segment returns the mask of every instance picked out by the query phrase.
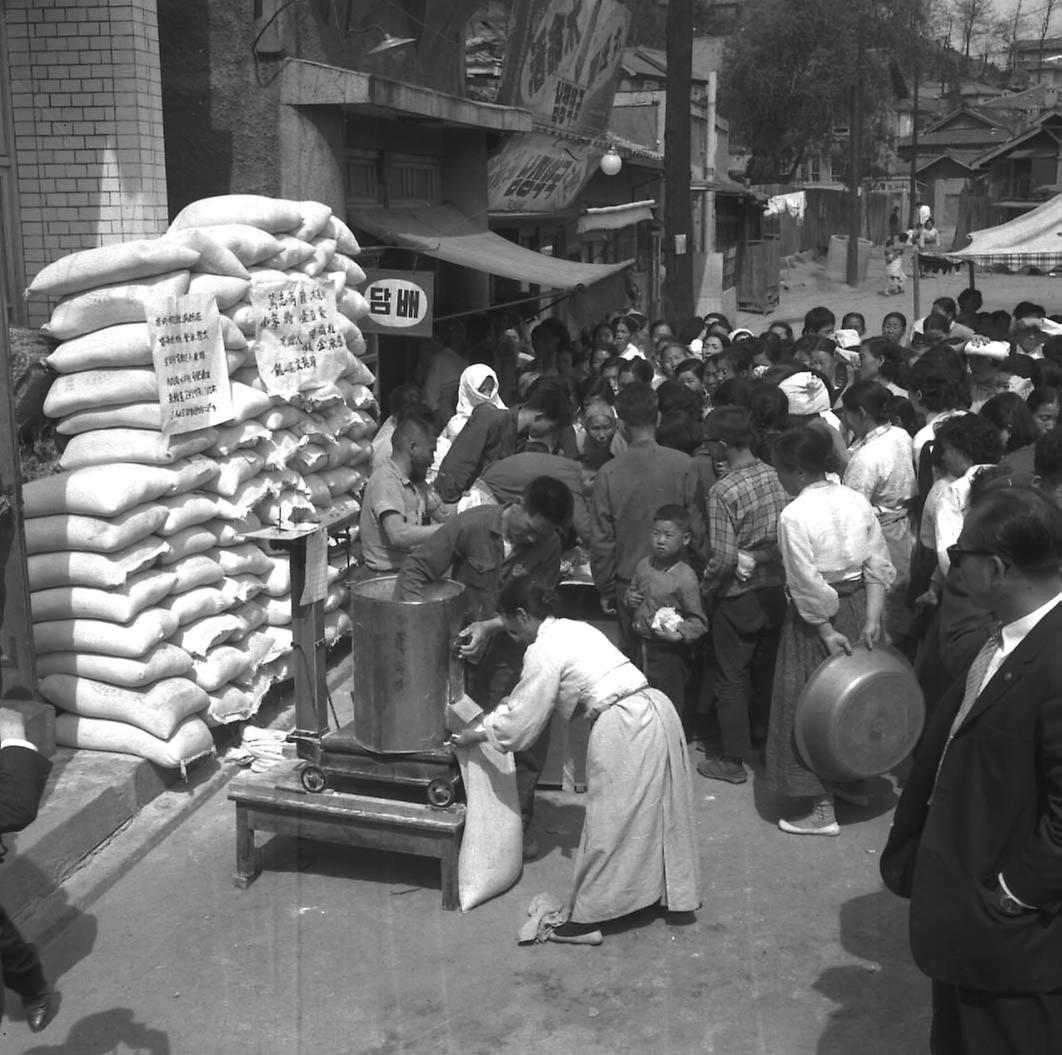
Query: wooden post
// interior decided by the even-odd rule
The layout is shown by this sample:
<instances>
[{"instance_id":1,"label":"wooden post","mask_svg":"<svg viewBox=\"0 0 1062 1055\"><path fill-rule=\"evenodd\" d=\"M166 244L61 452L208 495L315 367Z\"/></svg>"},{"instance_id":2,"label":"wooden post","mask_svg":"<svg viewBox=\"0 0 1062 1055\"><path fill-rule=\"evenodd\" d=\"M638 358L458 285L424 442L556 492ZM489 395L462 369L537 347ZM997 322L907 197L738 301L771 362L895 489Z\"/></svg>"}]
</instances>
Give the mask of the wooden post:
<instances>
[{"instance_id":1,"label":"wooden post","mask_svg":"<svg viewBox=\"0 0 1062 1055\"><path fill-rule=\"evenodd\" d=\"M690 110L692 79L692 0L670 0L667 13L667 92L665 118L665 241L666 281L664 289L665 314L674 326L682 326L693 314L693 279L692 254L694 250L690 185L691 165L691 127Z\"/></svg>"}]
</instances>

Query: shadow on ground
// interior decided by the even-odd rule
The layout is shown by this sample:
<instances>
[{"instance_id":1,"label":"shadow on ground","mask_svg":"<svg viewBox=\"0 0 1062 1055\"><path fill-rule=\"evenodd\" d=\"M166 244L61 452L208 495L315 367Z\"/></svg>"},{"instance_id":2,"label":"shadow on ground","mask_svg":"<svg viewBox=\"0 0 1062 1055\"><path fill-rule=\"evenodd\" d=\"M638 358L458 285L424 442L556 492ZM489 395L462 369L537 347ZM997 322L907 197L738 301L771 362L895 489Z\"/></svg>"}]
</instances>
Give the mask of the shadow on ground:
<instances>
[{"instance_id":1,"label":"shadow on ground","mask_svg":"<svg viewBox=\"0 0 1062 1055\"><path fill-rule=\"evenodd\" d=\"M84 1017L71 1026L65 1040L52 1045L40 1044L25 1050L22 1055L107 1055L126 1050L144 1055L170 1055L171 1047L167 1034L136 1020L134 1012L127 1008L115 1008ZM55 1031L57 1024L53 1021L48 1028Z\"/></svg>"}]
</instances>

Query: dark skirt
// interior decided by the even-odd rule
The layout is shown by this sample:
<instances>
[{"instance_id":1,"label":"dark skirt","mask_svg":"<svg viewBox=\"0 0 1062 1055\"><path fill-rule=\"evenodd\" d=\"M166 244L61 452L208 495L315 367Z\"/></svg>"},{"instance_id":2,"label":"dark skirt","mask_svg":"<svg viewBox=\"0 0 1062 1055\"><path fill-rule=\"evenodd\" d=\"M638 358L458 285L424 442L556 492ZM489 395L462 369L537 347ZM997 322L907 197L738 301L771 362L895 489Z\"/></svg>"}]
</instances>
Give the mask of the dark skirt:
<instances>
[{"instance_id":1,"label":"dark skirt","mask_svg":"<svg viewBox=\"0 0 1062 1055\"><path fill-rule=\"evenodd\" d=\"M799 753L794 734L796 705L810 676L828 656L828 651L814 626L805 622L790 602L781 631L773 687L766 753L766 775L771 788L781 794L794 797L821 797L828 791L817 776L804 762ZM839 611L832 621L834 628L854 643L862 632L866 614L866 591L861 585L854 592L839 596Z\"/></svg>"}]
</instances>

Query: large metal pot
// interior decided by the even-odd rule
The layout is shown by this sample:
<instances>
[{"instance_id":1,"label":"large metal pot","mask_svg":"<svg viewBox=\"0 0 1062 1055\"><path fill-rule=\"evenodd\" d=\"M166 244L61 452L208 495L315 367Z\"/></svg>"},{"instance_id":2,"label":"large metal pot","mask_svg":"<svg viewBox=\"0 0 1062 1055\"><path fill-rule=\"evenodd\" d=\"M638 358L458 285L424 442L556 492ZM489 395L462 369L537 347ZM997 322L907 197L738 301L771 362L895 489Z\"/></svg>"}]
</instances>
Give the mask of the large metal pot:
<instances>
[{"instance_id":1,"label":"large metal pot","mask_svg":"<svg viewBox=\"0 0 1062 1055\"><path fill-rule=\"evenodd\" d=\"M797 704L795 716L795 737L800 754L808 766L823 779L843 782L879 775L890 771L911 753L921 734L925 718L924 699L913 669L901 653L887 645L878 645L871 651L858 644L850 656L843 653L828 658L812 673Z\"/></svg>"},{"instance_id":2,"label":"large metal pot","mask_svg":"<svg viewBox=\"0 0 1062 1055\"><path fill-rule=\"evenodd\" d=\"M440 582L423 601L394 601L395 575L389 575L355 584L351 588L354 664L354 736L363 747L382 754L424 751L441 747L447 735L444 723L445 706L461 697L464 689L463 665L451 646L460 630L466 609L465 586L450 580Z\"/></svg>"}]
</instances>

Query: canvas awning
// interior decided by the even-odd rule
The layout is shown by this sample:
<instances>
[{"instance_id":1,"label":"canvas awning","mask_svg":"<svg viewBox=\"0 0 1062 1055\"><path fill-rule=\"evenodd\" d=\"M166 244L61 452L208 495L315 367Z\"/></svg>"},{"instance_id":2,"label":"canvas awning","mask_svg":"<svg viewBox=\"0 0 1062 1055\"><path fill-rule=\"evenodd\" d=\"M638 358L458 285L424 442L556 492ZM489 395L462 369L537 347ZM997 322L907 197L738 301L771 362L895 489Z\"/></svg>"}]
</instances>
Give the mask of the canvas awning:
<instances>
[{"instance_id":1,"label":"canvas awning","mask_svg":"<svg viewBox=\"0 0 1062 1055\"><path fill-rule=\"evenodd\" d=\"M642 221L649 221L653 219L652 208L656 205L655 200L650 199L629 203L598 207L588 207L578 219L577 232L581 234L591 231L606 230L619 230Z\"/></svg>"},{"instance_id":2,"label":"canvas awning","mask_svg":"<svg viewBox=\"0 0 1062 1055\"><path fill-rule=\"evenodd\" d=\"M574 290L592 285L633 265L633 260L604 265L580 263L544 255L511 242L494 232L482 228L452 206L428 206L426 207L360 208L351 211L348 222L382 240L386 245L406 249L489 274L559 290Z\"/></svg>"},{"instance_id":3,"label":"canvas awning","mask_svg":"<svg viewBox=\"0 0 1062 1055\"><path fill-rule=\"evenodd\" d=\"M1035 267L1042 270L1051 270L1062 267L1062 193L1022 215L995 227L972 232L970 244L964 248L943 255L952 260L963 262L973 262L984 266L1001 265L1014 270L1024 267Z\"/></svg>"}]
</instances>

